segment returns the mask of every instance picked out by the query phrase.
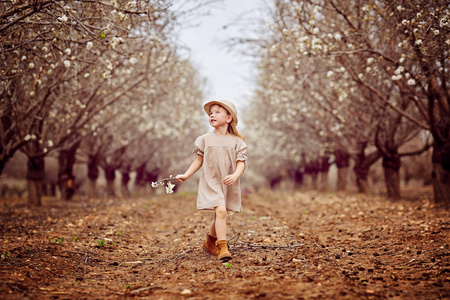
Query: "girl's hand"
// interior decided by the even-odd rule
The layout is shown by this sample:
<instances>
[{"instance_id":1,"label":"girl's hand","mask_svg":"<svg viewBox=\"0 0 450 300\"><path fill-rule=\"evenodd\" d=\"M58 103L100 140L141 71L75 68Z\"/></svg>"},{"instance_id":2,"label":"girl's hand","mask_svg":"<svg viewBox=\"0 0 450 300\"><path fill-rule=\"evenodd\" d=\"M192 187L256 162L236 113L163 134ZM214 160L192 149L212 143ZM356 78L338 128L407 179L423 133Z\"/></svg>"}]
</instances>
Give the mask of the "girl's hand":
<instances>
[{"instance_id":1,"label":"girl's hand","mask_svg":"<svg viewBox=\"0 0 450 300\"><path fill-rule=\"evenodd\" d=\"M189 177L184 174L180 174L176 176L175 179L176 181L181 183L187 180Z\"/></svg>"},{"instance_id":2,"label":"girl's hand","mask_svg":"<svg viewBox=\"0 0 450 300\"><path fill-rule=\"evenodd\" d=\"M230 175L226 176L223 180L223 184L227 186L233 185L232 184L236 181L238 177L234 175Z\"/></svg>"}]
</instances>

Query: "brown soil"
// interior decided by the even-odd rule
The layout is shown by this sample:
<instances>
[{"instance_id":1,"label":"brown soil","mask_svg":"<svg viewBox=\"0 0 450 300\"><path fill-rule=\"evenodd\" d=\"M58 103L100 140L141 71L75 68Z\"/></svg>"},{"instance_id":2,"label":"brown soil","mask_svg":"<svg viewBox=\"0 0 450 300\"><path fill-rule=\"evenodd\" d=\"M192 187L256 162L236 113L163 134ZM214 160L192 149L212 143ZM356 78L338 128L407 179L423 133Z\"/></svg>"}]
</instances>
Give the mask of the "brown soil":
<instances>
[{"instance_id":1,"label":"brown soil","mask_svg":"<svg viewBox=\"0 0 450 300\"><path fill-rule=\"evenodd\" d=\"M228 232L233 258L229 264L223 264L200 249L212 212L195 211L195 194L182 194L123 199L80 199L70 202L64 202L54 199L44 199L44 206L37 208L28 207L23 200L0 199L0 248L2 256L0 263L0 299L109 299L113 298L190 299L388 299L439 299L450 298L450 211L437 208L430 204L428 191L411 190L405 200L395 202L379 197L329 193L300 192L283 195L270 193L243 195L243 213L229 215Z\"/></svg>"}]
</instances>

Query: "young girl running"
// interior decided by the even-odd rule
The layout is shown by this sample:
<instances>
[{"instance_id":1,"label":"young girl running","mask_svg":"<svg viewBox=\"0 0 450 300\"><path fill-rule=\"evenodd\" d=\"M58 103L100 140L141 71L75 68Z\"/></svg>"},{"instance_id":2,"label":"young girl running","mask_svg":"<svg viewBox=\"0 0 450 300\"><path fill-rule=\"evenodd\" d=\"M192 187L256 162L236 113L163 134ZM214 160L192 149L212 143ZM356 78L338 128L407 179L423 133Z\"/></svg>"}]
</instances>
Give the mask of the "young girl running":
<instances>
[{"instance_id":1,"label":"young girl running","mask_svg":"<svg viewBox=\"0 0 450 300\"><path fill-rule=\"evenodd\" d=\"M242 210L239 177L244 171L247 158L246 154L247 146L242 135L239 134L236 128L238 122L236 109L233 103L225 100L207 102L203 107L209 116L209 123L214 129L213 131L201 136L196 139L194 152L197 156L186 172L175 177L178 182L184 182L203 166L199 183L197 202L197 210L214 210L214 217L202 247L213 255L217 256L220 261L225 262L231 259L231 255L228 249L226 237L226 219L228 211L240 212Z\"/></svg>"}]
</instances>

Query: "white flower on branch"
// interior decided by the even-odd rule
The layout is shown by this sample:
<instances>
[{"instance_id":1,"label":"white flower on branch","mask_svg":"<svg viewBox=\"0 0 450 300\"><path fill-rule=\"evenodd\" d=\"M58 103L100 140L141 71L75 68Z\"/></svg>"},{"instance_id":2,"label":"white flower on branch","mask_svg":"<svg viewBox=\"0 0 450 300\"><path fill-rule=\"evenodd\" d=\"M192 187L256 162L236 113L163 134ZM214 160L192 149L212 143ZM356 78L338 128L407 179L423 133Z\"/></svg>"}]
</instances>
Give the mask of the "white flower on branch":
<instances>
[{"instance_id":1,"label":"white flower on branch","mask_svg":"<svg viewBox=\"0 0 450 300\"><path fill-rule=\"evenodd\" d=\"M28 66L29 69L33 69L35 66L36 65L32 62L30 62Z\"/></svg>"},{"instance_id":2,"label":"white flower on branch","mask_svg":"<svg viewBox=\"0 0 450 300\"><path fill-rule=\"evenodd\" d=\"M420 46L420 45L424 44L423 43L422 39L420 39L416 41L415 44Z\"/></svg>"},{"instance_id":3,"label":"white flower on branch","mask_svg":"<svg viewBox=\"0 0 450 300\"><path fill-rule=\"evenodd\" d=\"M87 41L86 48L88 50L89 50L93 48L93 43L89 41L88 43Z\"/></svg>"},{"instance_id":4,"label":"white flower on branch","mask_svg":"<svg viewBox=\"0 0 450 300\"><path fill-rule=\"evenodd\" d=\"M48 51L48 47L47 46L43 46L42 49L43 52L47 52Z\"/></svg>"},{"instance_id":5,"label":"white flower on branch","mask_svg":"<svg viewBox=\"0 0 450 300\"><path fill-rule=\"evenodd\" d=\"M24 54L21 59L23 61L27 59L27 58Z\"/></svg>"},{"instance_id":6,"label":"white flower on branch","mask_svg":"<svg viewBox=\"0 0 450 300\"><path fill-rule=\"evenodd\" d=\"M160 180L156 182L152 182L152 187L155 188L159 186L163 186L167 185L166 188L166 192L167 194L171 194L173 193L173 189L175 186L176 185L171 182L175 180L173 176L171 175L167 178L165 178Z\"/></svg>"},{"instance_id":7,"label":"white flower on branch","mask_svg":"<svg viewBox=\"0 0 450 300\"><path fill-rule=\"evenodd\" d=\"M402 75L400 73L399 75L395 75L390 78L394 81L396 81L402 79Z\"/></svg>"},{"instance_id":8,"label":"white flower on branch","mask_svg":"<svg viewBox=\"0 0 450 300\"><path fill-rule=\"evenodd\" d=\"M53 147L54 144L53 144L52 140L50 140L47 142L49 147Z\"/></svg>"},{"instance_id":9,"label":"white flower on branch","mask_svg":"<svg viewBox=\"0 0 450 300\"><path fill-rule=\"evenodd\" d=\"M63 15L57 19L61 22L67 22L68 20L67 16L65 15Z\"/></svg>"},{"instance_id":10,"label":"white flower on branch","mask_svg":"<svg viewBox=\"0 0 450 300\"><path fill-rule=\"evenodd\" d=\"M24 141L28 141L31 140L31 136L32 135L28 134L24 137Z\"/></svg>"},{"instance_id":11,"label":"white flower on branch","mask_svg":"<svg viewBox=\"0 0 450 300\"><path fill-rule=\"evenodd\" d=\"M35 91L30 91L29 94L30 97L35 97Z\"/></svg>"},{"instance_id":12,"label":"white flower on branch","mask_svg":"<svg viewBox=\"0 0 450 300\"><path fill-rule=\"evenodd\" d=\"M65 60L64 62L64 66L67 68L69 68L71 66L71 62L69 60Z\"/></svg>"},{"instance_id":13,"label":"white flower on branch","mask_svg":"<svg viewBox=\"0 0 450 300\"><path fill-rule=\"evenodd\" d=\"M135 64L137 63L137 59L135 57L131 57L129 60L130 63L134 65Z\"/></svg>"},{"instance_id":14,"label":"white flower on branch","mask_svg":"<svg viewBox=\"0 0 450 300\"><path fill-rule=\"evenodd\" d=\"M69 48L65 49L64 52L68 55L72 54L71 53L71 49Z\"/></svg>"},{"instance_id":15,"label":"white flower on branch","mask_svg":"<svg viewBox=\"0 0 450 300\"><path fill-rule=\"evenodd\" d=\"M399 66L394 72L395 75L398 75L404 72L404 68L403 66Z\"/></svg>"},{"instance_id":16,"label":"white flower on branch","mask_svg":"<svg viewBox=\"0 0 450 300\"><path fill-rule=\"evenodd\" d=\"M369 65L373 63L375 59L373 57L369 57L367 60L367 64Z\"/></svg>"},{"instance_id":17,"label":"white flower on branch","mask_svg":"<svg viewBox=\"0 0 450 300\"><path fill-rule=\"evenodd\" d=\"M415 80L413 79L409 79L407 83L408 83L408 85L412 86L416 84Z\"/></svg>"}]
</instances>

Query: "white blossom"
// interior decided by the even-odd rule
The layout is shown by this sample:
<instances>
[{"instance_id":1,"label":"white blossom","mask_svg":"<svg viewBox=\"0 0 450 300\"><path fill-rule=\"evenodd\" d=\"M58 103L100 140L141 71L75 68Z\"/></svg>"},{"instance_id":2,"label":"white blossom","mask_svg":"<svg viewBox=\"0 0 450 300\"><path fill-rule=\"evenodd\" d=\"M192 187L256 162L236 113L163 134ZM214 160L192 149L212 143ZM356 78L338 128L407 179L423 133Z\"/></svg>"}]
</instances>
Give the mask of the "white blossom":
<instances>
[{"instance_id":1,"label":"white blossom","mask_svg":"<svg viewBox=\"0 0 450 300\"><path fill-rule=\"evenodd\" d=\"M47 52L48 51L48 47L47 46L43 46L42 49L43 52Z\"/></svg>"},{"instance_id":2,"label":"white blossom","mask_svg":"<svg viewBox=\"0 0 450 300\"><path fill-rule=\"evenodd\" d=\"M334 74L334 72L330 70L331 71L328 71L326 76L328 77L328 78L333 76Z\"/></svg>"},{"instance_id":3,"label":"white blossom","mask_svg":"<svg viewBox=\"0 0 450 300\"><path fill-rule=\"evenodd\" d=\"M21 59L23 61L27 59L27 58L24 54Z\"/></svg>"},{"instance_id":4,"label":"white blossom","mask_svg":"<svg viewBox=\"0 0 450 300\"><path fill-rule=\"evenodd\" d=\"M64 66L67 68L69 68L71 66L71 62L69 60L65 60L64 62Z\"/></svg>"},{"instance_id":5,"label":"white blossom","mask_svg":"<svg viewBox=\"0 0 450 300\"><path fill-rule=\"evenodd\" d=\"M418 45L422 45L423 43L422 39L420 39L416 41L415 44Z\"/></svg>"},{"instance_id":6,"label":"white blossom","mask_svg":"<svg viewBox=\"0 0 450 300\"><path fill-rule=\"evenodd\" d=\"M394 81L400 80L402 77L401 73L400 75L395 75L390 78Z\"/></svg>"},{"instance_id":7,"label":"white blossom","mask_svg":"<svg viewBox=\"0 0 450 300\"><path fill-rule=\"evenodd\" d=\"M53 147L53 145L54 145L52 140L50 140L47 142L49 147Z\"/></svg>"},{"instance_id":8,"label":"white blossom","mask_svg":"<svg viewBox=\"0 0 450 300\"><path fill-rule=\"evenodd\" d=\"M62 22L67 22L68 20L67 16L65 15L63 15L57 19Z\"/></svg>"},{"instance_id":9,"label":"white blossom","mask_svg":"<svg viewBox=\"0 0 450 300\"><path fill-rule=\"evenodd\" d=\"M35 91L30 91L29 94L30 97L34 97L35 95Z\"/></svg>"},{"instance_id":10,"label":"white blossom","mask_svg":"<svg viewBox=\"0 0 450 300\"><path fill-rule=\"evenodd\" d=\"M411 85L415 85L415 83L416 83L414 79L409 79L407 83L407 84L413 86Z\"/></svg>"},{"instance_id":11,"label":"white blossom","mask_svg":"<svg viewBox=\"0 0 450 300\"><path fill-rule=\"evenodd\" d=\"M131 57L129 61L130 61L130 63L134 65L135 64L137 63L137 59L135 57Z\"/></svg>"},{"instance_id":12,"label":"white blossom","mask_svg":"<svg viewBox=\"0 0 450 300\"><path fill-rule=\"evenodd\" d=\"M93 48L93 44L90 40L88 43L87 41L86 48L88 50L89 50Z\"/></svg>"},{"instance_id":13,"label":"white blossom","mask_svg":"<svg viewBox=\"0 0 450 300\"><path fill-rule=\"evenodd\" d=\"M367 64L369 65L373 63L374 62L374 58L373 57L369 57L367 60Z\"/></svg>"},{"instance_id":14,"label":"white blossom","mask_svg":"<svg viewBox=\"0 0 450 300\"><path fill-rule=\"evenodd\" d=\"M440 31L436 29L436 30L433 31L434 35L439 35Z\"/></svg>"},{"instance_id":15,"label":"white blossom","mask_svg":"<svg viewBox=\"0 0 450 300\"><path fill-rule=\"evenodd\" d=\"M403 63L405 60L404 56L403 58L402 56L399 60L399 63Z\"/></svg>"},{"instance_id":16,"label":"white blossom","mask_svg":"<svg viewBox=\"0 0 450 300\"><path fill-rule=\"evenodd\" d=\"M404 73L404 67L403 66L399 66L394 72L394 74L398 75L402 73L403 71Z\"/></svg>"},{"instance_id":17,"label":"white blossom","mask_svg":"<svg viewBox=\"0 0 450 300\"><path fill-rule=\"evenodd\" d=\"M28 134L24 137L24 141L28 141L31 140L31 136L32 135Z\"/></svg>"},{"instance_id":18,"label":"white blossom","mask_svg":"<svg viewBox=\"0 0 450 300\"><path fill-rule=\"evenodd\" d=\"M65 49L64 52L68 55L72 54L71 53L71 49L69 48Z\"/></svg>"},{"instance_id":19,"label":"white blossom","mask_svg":"<svg viewBox=\"0 0 450 300\"><path fill-rule=\"evenodd\" d=\"M29 69L33 69L35 66L33 62L30 62L28 66Z\"/></svg>"}]
</instances>

